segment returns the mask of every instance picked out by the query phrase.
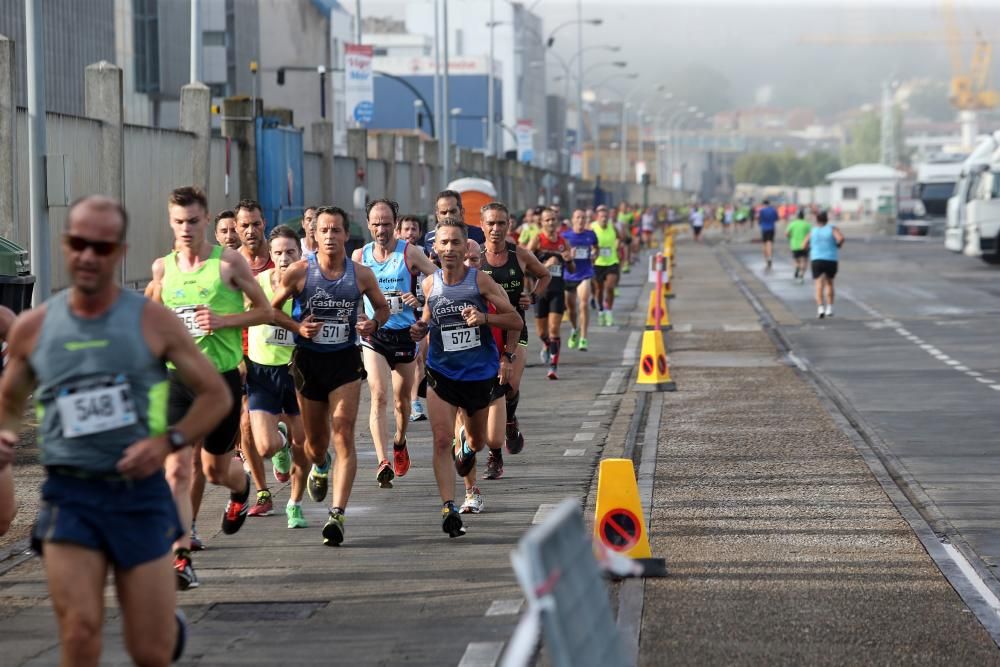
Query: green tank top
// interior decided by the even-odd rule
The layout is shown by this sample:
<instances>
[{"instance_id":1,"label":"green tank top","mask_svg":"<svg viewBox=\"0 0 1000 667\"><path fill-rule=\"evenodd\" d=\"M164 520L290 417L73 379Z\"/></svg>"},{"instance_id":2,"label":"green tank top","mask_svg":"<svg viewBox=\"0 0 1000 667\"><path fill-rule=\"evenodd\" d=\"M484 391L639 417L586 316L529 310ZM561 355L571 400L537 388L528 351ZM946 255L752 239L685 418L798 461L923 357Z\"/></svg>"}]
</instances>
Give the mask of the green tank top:
<instances>
[{"instance_id":1,"label":"green tank top","mask_svg":"<svg viewBox=\"0 0 1000 667\"><path fill-rule=\"evenodd\" d=\"M223 283L221 276L221 265L222 247L214 246L208 259L194 271L182 272L177 265L177 255L175 251L164 257L164 273L162 289L163 304L175 311L182 320L198 346L221 374L237 368L242 359L242 330L238 328L228 328L219 330L207 335L194 323L194 311L197 306L204 305L219 315L237 314L244 311L244 300L241 292Z\"/></svg>"},{"instance_id":2,"label":"green tank top","mask_svg":"<svg viewBox=\"0 0 1000 667\"><path fill-rule=\"evenodd\" d=\"M248 358L256 364L271 366L283 366L290 363L294 346L294 334L281 326L266 324L248 328ZM273 290L271 284L271 276L274 269L270 269L259 274L257 278L269 302L273 299ZM282 309L287 315L292 316L293 299L288 299Z\"/></svg>"},{"instance_id":3,"label":"green tank top","mask_svg":"<svg viewBox=\"0 0 1000 667\"><path fill-rule=\"evenodd\" d=\"M600 225L594 224L591 228L597 237L598 241L598 254L594 262L594 266L612 266L619 263L618 250L618 240L617 231L614 225L609 222L602 229Z\"/></svg>"},{"instance_id":4,"label":"green tank top","mask_svg":"<svg viewBox=\"0 0 1000 667\"><path fill-rule=\"evenodd\" d=\"M100 474L112 474L125 449L139 440L164 433L167 426L167 373L163 360L154 356L142 334L142 316L147 300L138 294L122 288L116 301L107 312L96 318L80 318L71 311L68 304L69 289L59 293L46 302L46 310L38 340L27 360L39 384L34 394L38 423L37 434L42 463L47 466L65 466Z\"/></svg>"}]
</instances>

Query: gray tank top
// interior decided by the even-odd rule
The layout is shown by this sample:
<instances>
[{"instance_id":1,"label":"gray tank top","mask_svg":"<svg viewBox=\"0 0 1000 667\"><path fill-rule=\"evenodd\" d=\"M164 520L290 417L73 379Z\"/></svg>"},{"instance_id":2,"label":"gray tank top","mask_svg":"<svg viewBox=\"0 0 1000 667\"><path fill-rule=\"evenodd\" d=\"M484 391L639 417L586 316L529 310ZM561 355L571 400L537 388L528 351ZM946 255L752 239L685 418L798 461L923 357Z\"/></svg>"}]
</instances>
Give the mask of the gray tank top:
<instances>
[{"instance_id":1,"label":"gray tank top","mask_svg":"<svg viewBox=\"0 0 1000 667\"><path fill-rule=\"evenodd\" d=\"M112 473L124 450L138 440L165 432L167 425L167 373L164 361L154 357L142 335L141 316L147 300L137 293L123 289L110 310L94 320L79 318L68 307L68 289L47 300L46 311L38 341L28 360L38 382L35 397L38 414L38 436L42 463L47 466L68 466L96 473Z\"/></svg>"}]
</instances>

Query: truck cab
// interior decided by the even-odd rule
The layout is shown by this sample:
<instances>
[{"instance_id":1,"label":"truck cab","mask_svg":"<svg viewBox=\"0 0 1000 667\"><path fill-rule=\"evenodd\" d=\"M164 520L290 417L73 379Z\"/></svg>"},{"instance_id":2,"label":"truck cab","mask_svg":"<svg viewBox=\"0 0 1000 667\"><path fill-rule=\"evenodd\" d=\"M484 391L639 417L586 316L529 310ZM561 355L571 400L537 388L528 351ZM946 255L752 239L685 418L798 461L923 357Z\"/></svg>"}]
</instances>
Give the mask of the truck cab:
<instances>
[{"instance_id":1,"label":"truck cab","mask_svg":"<svg viewBox=\"0 0 1000 667\"><path fill-rule=\"evenodd\" d=\"M917 174L914 194L922 203L925 214L923 221L926 226L925 234L934 235L944 233L948 202L955 192L956 184L959 180L965 156L954 154L939 154L927 161L917 165Z\"/></svg>"},{"instance_id":2,"label":"truck cab","mask_svg":"<svg viewBox=\"0 0 1000 667\"><path fill-rule=\"evenodd\" d=\"M985 262L992 264L1000 264L1000 148L994 154L990 165L979 167L971 178L969 196L965 209L966 222L965 227L966 249L964 254L980 256Z\"/></svg>"},{"instance_id":3,"label":"truck cab","mask_svg":"<svg viewBox=\"0 0 1000 667\"><path fill-rule=\"evenodd\" d=\"M963 163L954 194L948 201L944 246L952 252L966 252L970 254L978 254L978 243L974 249L967 247L967 205L970 199L972 181L982 170L988 168L993 154L1000 146L997 135L980 136L973 151Z\"/></svg>"}]
</instances>

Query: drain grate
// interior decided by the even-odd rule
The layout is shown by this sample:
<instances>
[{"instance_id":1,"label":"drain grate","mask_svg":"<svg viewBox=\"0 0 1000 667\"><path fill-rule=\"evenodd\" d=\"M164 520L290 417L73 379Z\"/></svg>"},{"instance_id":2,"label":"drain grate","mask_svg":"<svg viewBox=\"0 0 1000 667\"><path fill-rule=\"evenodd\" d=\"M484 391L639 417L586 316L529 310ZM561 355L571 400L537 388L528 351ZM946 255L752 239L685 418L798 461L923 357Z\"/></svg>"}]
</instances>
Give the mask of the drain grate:
<instances>
[{"instance_id":1,"label":"drain grate","mask_svg":"<svg viewBox=\"0 0 1000 667\"><path fill-rule=\"evenodd\" d=\"M313 615L317 610L326 606L329 602L323 601L296 601L292 602L248 602L232 603L222 602L212 605L205 618L209 620L215 620L229 622L239 622L248 620L277 622L284 621L298 621L307 619Z\"/></svg>"}]
</instances>

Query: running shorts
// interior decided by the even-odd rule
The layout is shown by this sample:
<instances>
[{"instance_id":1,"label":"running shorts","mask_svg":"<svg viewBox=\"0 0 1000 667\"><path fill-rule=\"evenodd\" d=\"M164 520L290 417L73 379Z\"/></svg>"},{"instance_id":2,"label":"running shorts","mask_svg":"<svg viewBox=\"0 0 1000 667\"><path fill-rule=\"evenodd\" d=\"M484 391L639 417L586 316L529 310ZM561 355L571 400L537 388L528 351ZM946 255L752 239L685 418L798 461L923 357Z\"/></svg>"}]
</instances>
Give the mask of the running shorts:
<instances>
[{"instance_id":1,"label":"running shorts","mask_svg":"<svg viewBox=\"0 0 1000 667\"><path fill-rule=\"evenodd\" d=\"M221 374L230 392L233 404L221 423L204 439L203 449L213 455L224 455L235 448L240 432L240 420L242 408L243 383L238 369L233 369ZM169 378L168 409L168 423L174 425L184 417L193 403L195 396L181 381L175 371L170 371Z\"/></svg>"},{"instance_id":2,"label":"running shorts","mask_svg":"<svg viewBox=\"0 0 1000 667\"><path fill-rule=\"evenodd\" d=\"M773 242L775 237L775 232L774 228L769 230L761 230L761 234L762 242Z\"/></svg>"},{"instance_id":3,"label":"running shorts","mask_svg":"<svg viewBox=\"0 0 1000 667\"><path fill-rule=\"evenodd\" d=\"M609 275L619 276L620 272L619 264L615 264L604 266L594 266L595 275L594 277L597 283L604 283Z\"/></svg>"},{"instance_id":4,"label":"running shorts","mask_svg":"<svg viewBox=\"0 0 1000 667\"><path fill-rule=\"evenodd\" d=\"M541 297L539 297L535 305L537 319L547 318L550 313L561 314L565 312L565 293L561 287L555 290L549 290Z\"/></svg>"},{"instance_id":5,"label":"running shorts","mask_svg":"<svg viewBox=\"0 0 1000 667\"><path fill-rule=\"evenodd\" d=\"M384 356L392 370L396 365L410 363L415 360L417 349L416 341L411 338L409 328L401 329L385 329L379 328L373 335L362 340L361 344Z\"/></svg>"},{"instance_id":6,"label":"running shorts","mask_svg":"<svg viewBox=\"0 0 1000 667\"><path fill-rule=\"evenodd\" d=\"M346 349L334 352L322 353L297 346L293 353L291 369L296 391L309 401L328 402L329 394L341 386L366 378L360 348L354 345Z\"/></svg>"},{"instance_id":7,"label":"running shorts","mask_svg":"<svg viewBox=\"0 0 1000 667\"><path fill-rule=\"evenodd\" d=\"M792 253L794 259L800 259L808 256L808 250L801 249L799 250L793 250Z\"/></svg>"},{"instance_id":8,"label":"running shorts","mask_svg":"<svg viewBox=\"0 0 1000 667\"><path fill-rule=\"evenodd\" d=\"M479 410L487 408L495 398L494 396L499 379L495 377L486 380L470 381L459 381L450 379L428 367L426 371L428 386L433 389L440 398L449 404L464 410L468 414L472 415Z\"/></svg>"},{"instance_id":9,"label":"running shorts","mask_svg":"<svg viewBox=\"0 0 1000 667\"><path fill-rule=\"evenodd\" d=\"M576 290L583 281L581 280L565 280L564 283L564 288L563 288L565 292L575 292Z\"/></svg>"},{"instance_id":10,"label":"running shorts","mask_svg":"<svg viewBox=\"0 0 1000 667\"><path fill-rule=\"evenodd\" d=\"M261 411L276 415L284 414L289 415L299 415L299 408L295 392L295 386L288 365L275 366L259 364L246 360L247 371L246 380L249 411Z\"/></svg>"},{"instance_id":11,"label":"running shorts","mask_svg":"<svg viewBox=\"0 0 1000 667\"><path fill-rule=\"evenodd\" d=\"M822 260L812 260L811 267L812 276L815 280L824 275L825 275L831 279L835 278L838 270L838 261Z\"/></svg>"},{"instance_id":12,"label":"running shorts","mask_svg":"<svg viewBox=\"0 0 1000 667\"><path fill-rule=\"evenodd\" d=\"M42 502L33 529L31 543L34 550L42 555L46 542L72 544L104 554L115 567L124 570L158 559L171 552L173 542L184 533L173 496L162 469L142 480L115 479L112 473L106 478L97 478L80 470L79 478L72 468L52 467L41 489Z\"/></svg>"}]
</instances>

